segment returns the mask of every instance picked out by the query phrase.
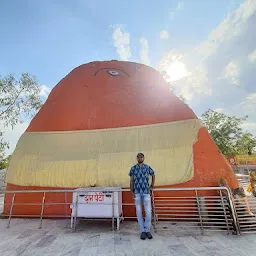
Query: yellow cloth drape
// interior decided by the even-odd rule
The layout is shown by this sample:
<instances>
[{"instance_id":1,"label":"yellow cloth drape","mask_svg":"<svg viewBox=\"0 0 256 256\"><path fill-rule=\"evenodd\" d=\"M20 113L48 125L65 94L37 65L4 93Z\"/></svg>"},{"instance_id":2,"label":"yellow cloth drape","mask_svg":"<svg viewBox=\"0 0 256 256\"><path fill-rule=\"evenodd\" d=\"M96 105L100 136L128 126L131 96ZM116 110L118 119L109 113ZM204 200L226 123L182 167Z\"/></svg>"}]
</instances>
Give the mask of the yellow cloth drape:
<instances>
[{"instance_id":1,"label":"yellow cloth drape","mask_svg":"<svg viewBox=\"0 0 256 256\"><path fill-rule=\"evenodd\" d=\"M198 130L202 127L201 121L194 119L168 123L131 127L110 129L79 131L57 132L27 132L22 135L17 145L8 168L6 176L6 182L18 185L29 186L70 187L107 186L120 186L125 187L129 186L129 178L128 173L130 168L136 161L136 153L142 151L145 155L145 163L149 164L155 171L156 175L156 185L165 185L181 183L192 179L193 175L193 145L197 139Z\"/></svg>"}]
</instances>

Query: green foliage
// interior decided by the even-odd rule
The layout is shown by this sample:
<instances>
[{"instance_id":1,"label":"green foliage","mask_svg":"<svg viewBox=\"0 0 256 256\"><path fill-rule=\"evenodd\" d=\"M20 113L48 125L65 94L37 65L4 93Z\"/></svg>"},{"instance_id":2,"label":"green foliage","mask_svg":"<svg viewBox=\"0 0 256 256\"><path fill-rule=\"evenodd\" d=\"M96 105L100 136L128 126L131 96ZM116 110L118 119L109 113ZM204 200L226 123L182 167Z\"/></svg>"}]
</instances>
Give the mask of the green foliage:
<instances>
[{"instance_id":1,"label":"green foliage","mask_svg":"<svg viewBox=\"0 0 256 256\"><path fill-rule=\"evenodd\" d=\"M2 159L2 161L0 161L0 170L5 169L8 167L8 164L10 160L11 156L9 156L7 157Z\"/></svg>"},{"instance_id":2,"label":"green foliage","mask_svg":"<svg viewBox=\"0 0 256 256\"><path fill-rule=\"evenodd\" d=\"M5 150L9 148L9 144L3 140L3 134L4 133L0 132L0 170L3 169L5 169L7 166L7 158L5 158Z\"/></svg>"},{"instance_id":3,"label":"green foliage","mask_svg":"<svg viewBox=\"0 0 256 256\"><path fill-rule=\"evenodd\" d=\"M37 111L38 111L42 104L40 97L40 88L37 81L34 76L30 75L27 73L22 73L19 79L16 79L14 75L10 74L4 77L0 77L0 123L7 127L9 126L13 129L16 124L20 122L23 122L25 118L30 118L34 116ZM0 162L1 166L5 165L7 161L4 154L5 150L9 147L8 143L3 139L3 134L4 133L0 132Z\"/></svg>"},{"instance_id":4,"label":"green foliage","mask_svg":"<svg viewBox=\"0 0 256 256\"><path fill-rule=\"evenodd\" d=\"M0 121L4 123L5 125L14 127L18 122L22 122L26 117L32 117L38 110L41 106L40 92L40 88L35 77L30 75L27 73L22 73L20 79L18 80L11 74L7 76L2 78L0 76Z\"/></svg>"},{"instance_id":5,"label":"green foliage","mask_svg":"<svg viewBox=\"0 0 256 256\"><path fill-rule=\"evenodd\" d=\"M208 130L213 139L220 150L225 156L234 155L244 154L248 154L248 152L252 152L254 147L256 146L256 138L250 132L246 132L242 129L242 125L247 118L247 117L240 118L233 116L228 116L222 113L217 112L212 110L209 110L202 114L202 119Z\"/></svg>"}]
</instances>

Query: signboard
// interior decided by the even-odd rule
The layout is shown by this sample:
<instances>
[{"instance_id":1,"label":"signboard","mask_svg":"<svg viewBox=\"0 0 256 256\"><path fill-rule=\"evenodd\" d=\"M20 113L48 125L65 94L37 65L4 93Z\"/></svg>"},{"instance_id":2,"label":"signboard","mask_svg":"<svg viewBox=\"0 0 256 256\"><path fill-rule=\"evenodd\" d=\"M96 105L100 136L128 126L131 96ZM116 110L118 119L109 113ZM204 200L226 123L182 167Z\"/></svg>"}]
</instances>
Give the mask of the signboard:
<instances>
[{"instance_id":1,"label":"signboard","mask_svg":"<svg viewBox=\"0 0 256 256\"><path fill-rule=\"evenodd\" d=\"M256 163L256 154L252 155L244 155L230 156L229 155L228 160L231 165L255 165Z\"/></svg>"},{"instance_id":2,"label":"signboard","mask_svg":"<svg viewBox=\"0 0 256 256\"><path fill-rule=\"evenodd\" d=\"M229 156L228 159L229 164L232 165L237 165L236 158L236 156Z\"/></svg>"},{"instance_id":3,"label":"signboard","mask_svg":"<svg viewBox=\"0 0 256 256\"><path fill-rule=\"evenodd\" d=\"M90 192L84 196L85 203L89 203L92 202L94 203L99 202L104 202L104 194L102 192L96 193L98 192Z\"/></svg>"}]
</instances>

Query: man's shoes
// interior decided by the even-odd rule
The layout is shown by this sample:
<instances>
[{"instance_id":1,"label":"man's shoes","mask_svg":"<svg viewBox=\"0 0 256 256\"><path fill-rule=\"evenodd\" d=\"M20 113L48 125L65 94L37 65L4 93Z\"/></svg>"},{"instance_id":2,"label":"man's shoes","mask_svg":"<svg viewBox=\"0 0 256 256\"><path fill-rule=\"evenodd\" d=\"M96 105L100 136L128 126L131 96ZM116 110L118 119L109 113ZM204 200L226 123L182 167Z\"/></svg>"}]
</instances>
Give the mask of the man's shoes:
<instances>
[{"instance_id":1,"label":"man's shoes","mask_svg":"<svg viewBox=\"0 0 256 256\"><path fill-rule=\"evenodd\" d=\"M151 233L149 232L147 232L146 235L148 239L152 239L153 237Z\"/></svg>"},{"instance_id":2,"label":"man's shoes","mask_svg":"<svg viewBox=\"0 0 256 256\"><path fill-rule=\"evenodd\" d=\"M144 232L142 232L140 236L140 239L145 240L146 238L146 233Z\"/></svg>"}]
</instances>

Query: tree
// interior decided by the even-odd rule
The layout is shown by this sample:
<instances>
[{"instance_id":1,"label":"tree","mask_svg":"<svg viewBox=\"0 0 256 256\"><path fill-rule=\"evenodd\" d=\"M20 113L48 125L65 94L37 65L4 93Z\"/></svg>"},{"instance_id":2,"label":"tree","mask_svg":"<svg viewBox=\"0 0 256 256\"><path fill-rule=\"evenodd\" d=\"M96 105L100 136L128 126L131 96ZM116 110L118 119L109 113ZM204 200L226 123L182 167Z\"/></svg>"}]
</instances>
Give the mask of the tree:
<instances>
[{"instance_id":1,"label":"tree","mask_svg":"<svg viewBox=\"0 0 256 256\"><path fill-rule=\"evenodd\" d=\"M247 119L247 116L240 118L233 116L228 116L222 113L219 113L210 109L202 114L202 120L206 126L211 136L220 150L225 156L243 154L247 154L253 151L253 149L256 145L256 138L251 133L243 131L242 126L243 122Z\"/></svg>"},{"instance_id":2,"label":"tree","mask_svg":"<svg viewBox=\"0 0 256 256\"><path fill-rule=\"evenodd\" d=\"M38 110L41 106L40 92L40 88L35 77L30 75L27 73L22 73L21 78L18 80L11 74L3 78L0 77L0 121L4 122L5 125L11 125L13 128L18 122L22 122L25 117L32 117Z\"/></svg>"},{"instance_id":3,"label":"tree","mask_svg":"<svg viewBox=\"0 0 256 256\"><path fill-rule=\"evenodd\" d=\"M11 155L9 156L2 159L4 160L0 161L0 170L5 169L8 167L8 164L11 158Z\"/></svg>"},{"instance_id":4,"label":"tree","mask_svg":"<svg viewBox=\"0 0 256 256\"><path fill-rule=\"evenodd\" d=\"M9 126L13 129L16 124L20 122L23 122L25 118L30 118L34 116L37 111L38 111L42 104L40 97L40 88L37 81L35 77L27 73L22 73L18 81L12 73L4 77L0 77L0 123L7 127ZM4 133L0 132L0 162L4 161L5 157L4 152L9 146L7 142L3 140L3 134Z\"/></svg>"},{"instance_id":5,"label":"tree","mask_svg":"<svg viewBox=\"0 0 256 256\"><path fill-rule=\"evenodd\" d=\"M2 135L3 137L3 133L1 132L0 132L0 170L6 168L5 166L6 166L5 154L5 150L9 148L9 144L3 140Z\"/></svg>"}]
</instances>

